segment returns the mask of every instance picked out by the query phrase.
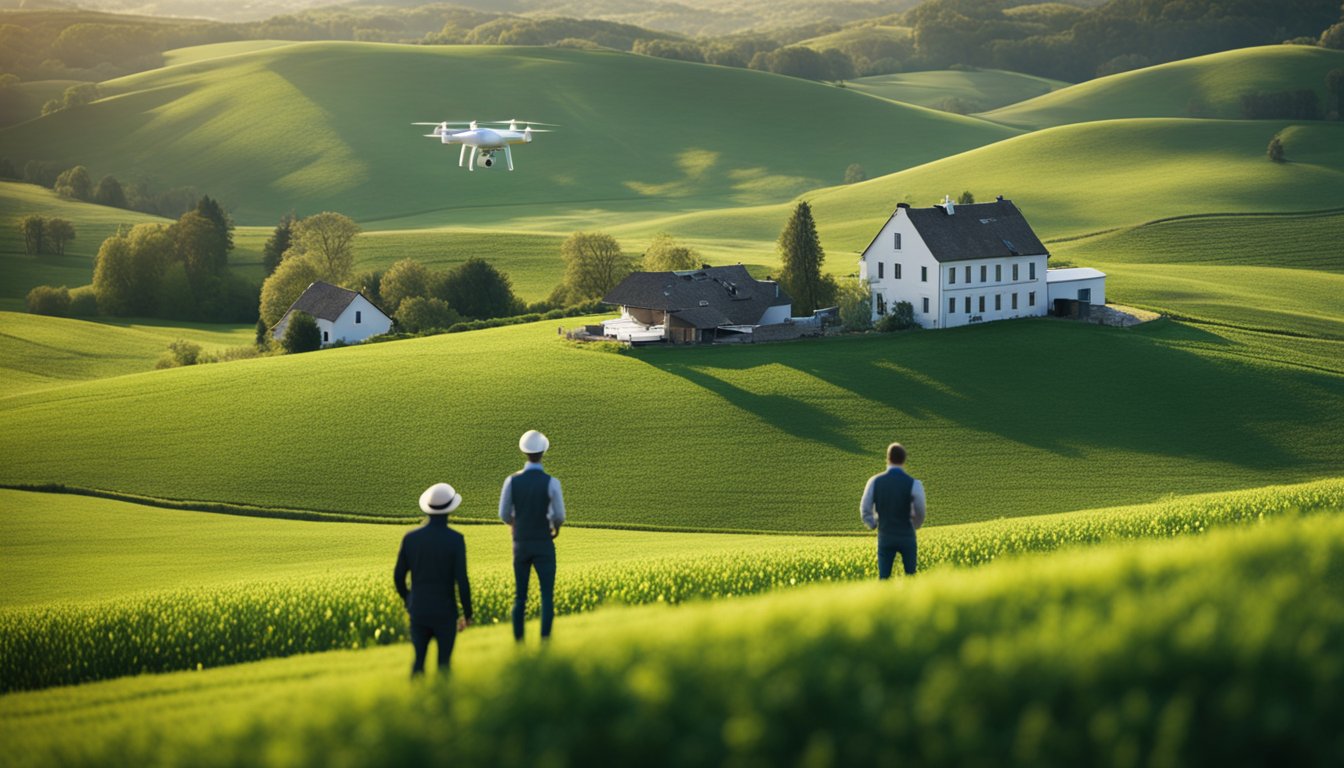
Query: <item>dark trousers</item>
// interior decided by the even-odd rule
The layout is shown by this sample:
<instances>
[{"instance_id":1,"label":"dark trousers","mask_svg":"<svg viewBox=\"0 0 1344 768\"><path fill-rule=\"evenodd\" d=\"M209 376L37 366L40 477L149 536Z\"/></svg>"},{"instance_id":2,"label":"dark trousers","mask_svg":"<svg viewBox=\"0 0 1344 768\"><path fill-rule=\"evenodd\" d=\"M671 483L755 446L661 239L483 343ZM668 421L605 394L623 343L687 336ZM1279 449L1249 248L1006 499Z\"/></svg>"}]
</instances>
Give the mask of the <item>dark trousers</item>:
<instances>
[{"instance_id":1,"label":"dark trousers","mask_svg":"<svg viewBox=\"0 0 1344 768\"><path fill-rule=\"evenodd\" d=\"M554 614L553 597L556 568L555 544L550 540L540 541L515 541L514 546L514 567L516 583L516 592L512 615L514 635L517 641L523 640L525 612L531 571L535 568L540 588L541 618L541 635L544 640L550 637Z\"/></svg>"},{"instance_id":2,"label":"dark trousers","mask_svg":"<svg viewBox=\"0 0 1344 768\"><path fill-rule=\"evenodd\" d=\"M426 656L431 638L438 640L438 666L440 674L447 673L457 634L456 618L439 621L419 621L413 618L410 622L410 636L414 649L415 656L412 671L412 677L424 674Z\"/></svg>"},{"instance_id":3,"label":"dark trousers","mask_svg":"<svg viewBox=\"0 0 1344 768\"><path fill-rule=\"evenodd\" d=\"M917 559L917 543L915 537L897 539L887 542L879 542L877 552L879 578L885 580L890 578L897 553L901 554L905 574L910 575L916 573Z\"/></svg>"}]
</instances>

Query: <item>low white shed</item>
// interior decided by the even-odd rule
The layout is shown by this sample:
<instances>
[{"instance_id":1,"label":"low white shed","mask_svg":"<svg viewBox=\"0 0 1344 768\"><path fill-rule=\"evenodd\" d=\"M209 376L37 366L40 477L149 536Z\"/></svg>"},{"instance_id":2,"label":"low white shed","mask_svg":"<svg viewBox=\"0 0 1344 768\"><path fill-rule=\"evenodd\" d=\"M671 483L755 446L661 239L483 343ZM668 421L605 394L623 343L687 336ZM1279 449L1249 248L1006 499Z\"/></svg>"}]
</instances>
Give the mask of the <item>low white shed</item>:
<instances>
[{"instance_id":1,"label":"low white shed","mask_svg":"<svg viewBox=\"0 0 1344 768\"><path fill-rule=\"evenodd\" d=\"M1054 302L1059 299L1075 300L1093 305L1102 305L1106 304L1105 289L1105 274L1095 268L1073 268L1050 269L1046 271L1046 281L1049 306L1054 306Z\"/></svg>"}]
</instances>

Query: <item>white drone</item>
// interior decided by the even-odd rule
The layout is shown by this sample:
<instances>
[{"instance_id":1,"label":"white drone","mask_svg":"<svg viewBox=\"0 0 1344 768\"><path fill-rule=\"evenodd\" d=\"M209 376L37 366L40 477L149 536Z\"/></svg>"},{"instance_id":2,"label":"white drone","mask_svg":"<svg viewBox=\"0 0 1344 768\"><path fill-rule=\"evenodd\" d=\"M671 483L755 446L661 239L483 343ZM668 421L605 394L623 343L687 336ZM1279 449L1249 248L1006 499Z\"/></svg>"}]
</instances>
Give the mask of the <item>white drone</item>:
<instances>
[{"instance_id":1,"label":"white drone","mask_svg":"<svg viewBox=\"0 0 1344 768\"><path fill-rule=\"evenodd\" d=\"M477 164L489 169L495 164L494 155L502 149L508 168L512 172L513 166L510 145L530 143L534 133L549 132L545 129L534 129L532 125L553 125L545 123L527 123L525 128L519 130L519 120L489 121L487 125L496 127L483 127L476 121L445 121L436 123L418 122L412 125L433 125L433 130L425 137L438 138L445 145L458 144L462 146L459 158L459 168L465 163L470 171L474 171Z\"/></svg>"}]
</instances>

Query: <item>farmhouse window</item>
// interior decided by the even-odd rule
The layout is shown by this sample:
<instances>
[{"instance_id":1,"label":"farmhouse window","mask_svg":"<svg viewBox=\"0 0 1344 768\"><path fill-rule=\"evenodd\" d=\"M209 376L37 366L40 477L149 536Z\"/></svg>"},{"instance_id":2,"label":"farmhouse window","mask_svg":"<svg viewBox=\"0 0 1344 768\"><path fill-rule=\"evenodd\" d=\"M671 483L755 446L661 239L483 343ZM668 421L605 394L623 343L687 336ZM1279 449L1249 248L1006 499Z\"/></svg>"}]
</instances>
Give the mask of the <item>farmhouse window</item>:
<instances>
[{"instance_id":1,"label":"farmhouse window","mask_svg":"<svg viewBox=\"0 0 1344 768\"><path fill-rule=\"evenodd\" d=\"M894 279L901 279L902 275L901 264L898 262L893 264L894 270Z\"/></svg>"},{"instance_id":2,"label":"farmhouse window","mask_svg":"<svg viewBox=\"0 0 1344 768\"><path fill-rule=\"evenodd\" d=\"M971 311L971 298L968 294L964 299L964 308L965 312L969 314Z\"/></svg>"},{"instance_id":3,"label":"farmhouse window","mask_svg":"<svg viewBox=\"0 0 1344 768\"><path fill-rule=\"evenodd\" d=\"M884 262L878 262L878 278L883 280L884 276Z\"/></svg>"},{"instance_id":4,"label":"farmhouse window","mask_svg":"<svg viewBox=\"0 0 1344 768\"><path fill-rule=\"evenodd\" d=\"M362 312L358 310L355 313L354 324L361 324L362 320Z\"/></svg>"},{"instance_id":5,"label":"farmhouse window","mask_svg":"<svg viewBox=\"0 0 1344 768\"><path fill-rule=\"evenodd\" d=\"M930 301L928 297L923 297L922 302L922 312L927 315L930 311Z\"/></svg>"},{"instance_id":6,"label":"farmhouse window","mask_svg":"<svg viewBox=\"0 0 1344 768\"><path fill-rule=\"evenodd\" d=\"M1036 262L1030 262L1028 266L1029 266L1029 279L1034 280L1036 279Z\"/></svg>"},{"instance_id":7,"label":"farmhouse window","mask_svg":"<svg viewBox=\"0 0 1344 768\"><path fill-rule=\"evenodd\" d=\"M995 294L995 311L1001 310L1002 300L1001 302L1002 296L1001 294Z\"/></svg>"},{"instance_id":8,"label":"farmhouse window","mask_svg":"<svg viewBox=\"0 0 1344 768\"><path fill-rule=\"evenodd\" d=\"M1028 297L1028 302L1029 306L1035 306L1036 302L1036 294L1033 290L1033 292L1029 292Z\"/></svg>"},{"instance_id":9,"label":"farmhouse window","mask_svg":"<svg viewBox=\"0 0 1344 768\"><path fill-rule=\"evenodd\" d=\"M1002 264L995 264L995 282L1002 282Z\"/></svg>"},{"instance_id":10,"label":"farmhouse window","mask_svg":"<svg viewBox=\"0 0 1344 768\"><path fill-rule=\"evenodd\" d=\"M950 297L948 300L948 310L949 314L955 313L955 297Z\"/></svg>"},{"instance_id":11,"label":"farmhouse window","mask_svg":"<svg viewBox=\"0 0 1344 768\"><path fill-rule=\"evenodd\" d=\"M1019 278L1019 264L1012 264L1012 280L1016 282Z\"/></svg>"},{"instance_id":12,"label":"farmhouse window","mask_svg":"<svg viewBox=\"0 0 1344 768\"><path fill-rule=\"evenodd\" d=\"M948 284L951 285L956 283L956 267L949 268L948 277Z\"/></svg>"},{"instance_id":13,"label":"farmhouse window","mask_svg":"<svg viewBox=\"0 0 1344 768\"><path fill-rule=\"evenodd\" d=\"M984 294L978 297L978 311L984 313L986 304Z\"/></svg>"},{"instance_id":14,"label":"farmhouse window","mask_svg":"<svg viewBox=\"0 0 1344 768\"><path fill-rule=\"evenodd\" d=\"M1011 302L1011 308L1014 310L1018 309L1018 294L1013 292Z\"/></svg>"},{"instance_id":15,"label":"farmhouse window","mask_svg":"<svg viewBox=\"0 0 1344 768\"><path fill-rule=\"evenodd\" d=\"M965 283L970 284L972 280L971 268L968 264L965 268Z\"/></svg>"},{"instance_id":16,"label":"farmhouse window","mask_svg":"<svg viewBox=\"0 0 1344 768\"><path fill-rule=\"evenodd\" d=\"M899 251L902 248L901 233L897 232L894 235L894 248Z\"/></svg>"},{"instance_id":17,"label":"farmhouse window","mask_svg":"<svg viewBox=\"0 0 1344 768\"><path fill-rule=\"evenodd\" d=\"M921 266L921 282L928 282L928 271L926 266Z\"/></svg>"},{"instance_id":18,"label":"farmhouse window","mask_svg":"<svg viewBox=\"0 0 1344 768\"><path fill-rule=\"evenodd\" d=\"M987 282L987 265L981 265L980 272L980 282Z\"/></svg>"},{"instance_id":19,"label":"farmhouse window","mask_svg":"<svg viewBox=\"0 0 1344 768\"><path fill-rule=\"evenodd\" d=\"M877 309L877 315L886 315L886 303L884 295L880 293L876 295Z\"/></svg>"},{"instance_id":20,"label":"farmhouse window","mask_svg":"<svg viewBox=\"0 0 1344 768\"><path fill-rule=\"evenodd\" d=\"M327 331L323 331L323 342L325 343L329 342L329 332Z\"/></svg>"}]
</instances>

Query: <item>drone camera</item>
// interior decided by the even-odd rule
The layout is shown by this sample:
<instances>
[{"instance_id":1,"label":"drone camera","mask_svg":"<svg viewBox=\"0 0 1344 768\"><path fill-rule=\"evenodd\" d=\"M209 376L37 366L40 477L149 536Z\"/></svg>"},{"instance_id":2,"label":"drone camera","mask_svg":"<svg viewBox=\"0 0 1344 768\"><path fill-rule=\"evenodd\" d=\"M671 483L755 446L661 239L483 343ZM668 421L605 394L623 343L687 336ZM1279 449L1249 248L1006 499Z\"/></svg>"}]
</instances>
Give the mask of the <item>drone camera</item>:
<instances>
[{"instance_id":1,"label":"drone camera","mask_svg":"<svg viewBox=\"0 0 1344 768\"><path fill-rule=\"evenodd\" d=\"M487 156L481 160L481 165L488 168L493 166L494 162L493 158Z\"/></svg>"}]
</instances>

